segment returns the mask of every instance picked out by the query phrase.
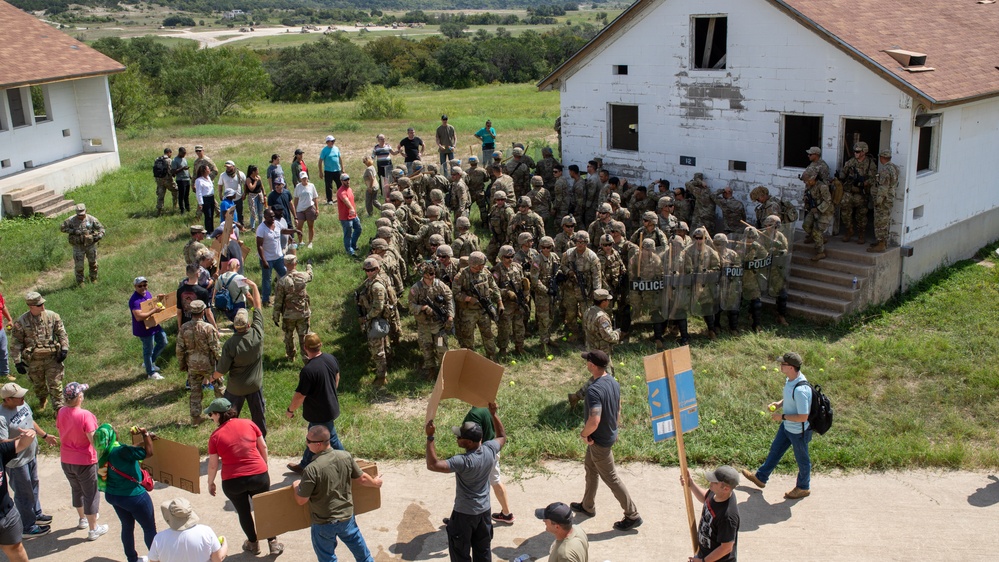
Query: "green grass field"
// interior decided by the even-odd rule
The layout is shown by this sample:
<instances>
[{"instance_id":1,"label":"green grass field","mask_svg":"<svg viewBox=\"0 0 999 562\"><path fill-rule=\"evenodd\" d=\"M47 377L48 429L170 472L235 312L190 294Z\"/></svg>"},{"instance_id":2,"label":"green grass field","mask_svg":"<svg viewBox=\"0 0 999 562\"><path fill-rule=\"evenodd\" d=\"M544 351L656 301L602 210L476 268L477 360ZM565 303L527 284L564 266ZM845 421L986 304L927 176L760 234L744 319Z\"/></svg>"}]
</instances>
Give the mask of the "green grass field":
<instances>
[{"instance_id":1,"label":"green grass field","mask_svg":"<svg viewBox=\"0 0 999 562\"><path fill-rule=\"evenodd\" d=\"M147 276L153 293L173 291L183 274L181 252L192 218L175 215L154 218L155 188L150 166L164 146L203 144L218 164L232 158L243 171L250 162L265 168L272 152L282 154L287 175L293 149L304 147L308 164L314 168L323 137L332 131L343 149L348 172L361 175L361 159L381 131L395 143L411 123L424 138L431 138L441 112L447 112L458 130L461 156L466 157L472 134L487 117L493 120L503 147L515 140L527 141L534 151L553 141L552 122L558 114L557 93L537 93L532 85L492 86L458 92L403 91L410 112L404 120L368 122L354 119L352 103L306 104L266 104L215 125L189 126L167 118L151 131L120 134L122 169L69 194L105 223L109 234L100 246L101 282L75 289L70 249L55 220L0 221L0 252L5 296L15 316L27 310L21 297L31 287L44 292L48 308L62 314L71 340L66 379L91 383L86 406L119 429L136 424L152 427L162 436L205 447L211 427L189 428L184 375L178 371L173 349L175 325L167 323L171 344L160 360L166 381L146 381L139 364L140 342L131 335L127 306L133 276ZM696 336L692 350L703 426L685 437L691 462L753 465L763 458L776 425L759 415L767 403L780 397L782 381L771 358L789 349L803 353L806 375L823 386L837 410L832 432L813 440L813 461L817 470L926 467L977 468L999 466L995 447L999 384L992 365L999 359L997 269L965 260L930 276L901 300L835 327L818 327L795 321L790 327L708 341ZM323 206L314 250L300 254L315 261L316 279L310 286L314 328L342 365L340 438L353 453L372 459L417 459L423 456L422 419L431 386L418 372L420 357L410 316L403 319L409 333L392 363L387 392L373 391L366 347L358 331L351 292L364 278L359 266L346 257L334 212ZM532 468L545 459L580 459L585 449L577 436L583 418L567 409L565 394L578 388L587 376L575 347L564 348L551 362L542 359L536 340L528 340L528 354L508 364L498 402L512 441L503 456L513 467ZM614 354L625 404L618 459L676 464L674 444L652 444L641 357L655 351L647 340L639 336ZM284 418L300 365L285 362L281 334L265 309L265 378L270 450L280 455L301 453L303 420ZM460 421L466 406L446 402L436 424L442 428ZM259 281L259 262L251 253L246 274ZM52 411L36 413L42 428L53 429ZM363 249L373 231L373 218L364 217ZM456 453L455 442L445 439L440 444L442 455ZM691 331L696 334L702 326L692 319ZM790 470L794 462L788 457L781 469ZM996 265L990 253L985 264Z\"/></svg>"}]
</instances>

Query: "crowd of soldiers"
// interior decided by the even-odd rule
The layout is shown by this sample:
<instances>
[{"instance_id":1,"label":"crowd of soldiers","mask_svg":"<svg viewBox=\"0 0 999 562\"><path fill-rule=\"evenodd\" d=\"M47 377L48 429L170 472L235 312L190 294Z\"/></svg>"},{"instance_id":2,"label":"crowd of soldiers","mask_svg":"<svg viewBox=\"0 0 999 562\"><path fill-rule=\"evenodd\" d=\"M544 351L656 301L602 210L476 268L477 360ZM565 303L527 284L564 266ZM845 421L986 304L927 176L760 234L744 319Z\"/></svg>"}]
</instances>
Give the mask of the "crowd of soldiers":
<instances>
[{"instance_id":1,"label":"crowd of soldiers","mask_svg":"<svg viewBox=\"0 0 999 562\"><path fill-rule=\"evenodd\" d=\"M538 163L525 154L523 145L514 144L510 159L497 151L484 169L473 155L463 168L460 160L450 160L444 173L434 164L413 163L413 173L394 169L391 182L384 186L385 202L374 201L379 215L369 257L362 262L366 278L355 294L360 325L368 340L378 386L385 383L388 363L401 338L401 313L414 316L426 377L434 377L453 334L459 347L474 349L477 330L486 356L497 361L512 353L524 353L527 334L537 334L543 356L566 342L585 342L586 348L611 353L614 346L651 327L652 342L662 350L669 335L680 345L689 344L688 317L703 318L706 338L714 339L723 332L723 319L729 331L737 334L741 309L748 309L751 330L762 331L763 298L774 299L777 323L787 325L787 281L797 209L759 185L751 194L757 204L753 218L727 187L713 191L699 172L682 187L672 188L666 179L639 186L609 175L598 158L587 163L585 176L576 165L562 166L545 147ZM484 248L474 232L469 210L478 205L481 225L490 235ZM399 303L408 296L408 308Z\"/></svg>"}]
</instances>

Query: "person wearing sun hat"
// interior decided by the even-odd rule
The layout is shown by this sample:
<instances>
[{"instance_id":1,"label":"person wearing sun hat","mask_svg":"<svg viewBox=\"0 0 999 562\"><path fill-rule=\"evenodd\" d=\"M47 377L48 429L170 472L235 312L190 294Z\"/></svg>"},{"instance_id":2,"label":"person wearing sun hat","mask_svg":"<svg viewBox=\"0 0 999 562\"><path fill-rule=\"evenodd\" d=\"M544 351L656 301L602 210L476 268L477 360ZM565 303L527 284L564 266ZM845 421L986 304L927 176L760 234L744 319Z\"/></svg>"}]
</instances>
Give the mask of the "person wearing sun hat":
<instances>
[{"instance_id":1,"label":"person wearing sun hat","mask_svg":"<svg viewBox=\"0 0 999 562\"><path fill-rule=\"evenodd\" d=\"M149 550L148 562L221 562L228 555L228 544L223 537L219 536L208 526L201 523L190 502L184 498L175 498L161 503L160 507L162 515L170 528L157 533Z\"/></svg>"}]
</instances>

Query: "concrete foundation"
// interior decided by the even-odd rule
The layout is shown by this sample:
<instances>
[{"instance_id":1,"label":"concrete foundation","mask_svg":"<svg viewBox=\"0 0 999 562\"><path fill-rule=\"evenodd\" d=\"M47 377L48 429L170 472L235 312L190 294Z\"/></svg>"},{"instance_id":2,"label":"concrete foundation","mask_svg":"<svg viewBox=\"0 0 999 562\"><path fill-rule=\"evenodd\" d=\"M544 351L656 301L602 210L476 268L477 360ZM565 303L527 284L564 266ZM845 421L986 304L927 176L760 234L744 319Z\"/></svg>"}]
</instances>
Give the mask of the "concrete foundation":
<instances>
[{"instance_id":1,"label":"concrete foundation","mask_svg":"<svg viewBox=\"0 0 999 562\"><path fill-rule=\"evenodd\" d=\"M41 166L25 170L0 179L0 196L24 187L41 186L58 194L62 194L74 188L94 182L104 173L117 169L120 165L118 152L102 152L81 154L60 160ZM14 214L8 203L9 198L4 197L3 216Z\"/></svg>"}]
</instances>

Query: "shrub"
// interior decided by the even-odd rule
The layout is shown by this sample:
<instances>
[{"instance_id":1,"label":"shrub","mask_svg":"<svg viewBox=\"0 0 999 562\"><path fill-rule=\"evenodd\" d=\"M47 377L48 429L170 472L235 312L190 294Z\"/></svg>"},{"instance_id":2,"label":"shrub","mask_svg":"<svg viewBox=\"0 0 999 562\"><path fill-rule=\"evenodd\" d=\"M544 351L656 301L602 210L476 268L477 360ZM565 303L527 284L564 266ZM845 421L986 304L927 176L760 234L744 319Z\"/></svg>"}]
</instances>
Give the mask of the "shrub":
<instances>
[{"instance_id":1,"label":"shrub","mask_svg":"<svg viewBox=\"0 0 999 562\"><path fill-rule=\"evenodd\" d=\"M184 27L193 27L196 25L194 19L188 16L172 15L163 20L162 25L165 27L175 27L179 26Z\"/></svg>"},{"instance_id":2,"label":"shrub","mask_svg":"<svg viewBox=\"0 0 999 562\"><path fill-rule=\"evenodd\" d=\"M372 120L390 118L402 118L406 112L406 105L403 99L394 95L382 85L367 85L358 94L355 114L358 119Z\"/></svg>"}]
</instances>

